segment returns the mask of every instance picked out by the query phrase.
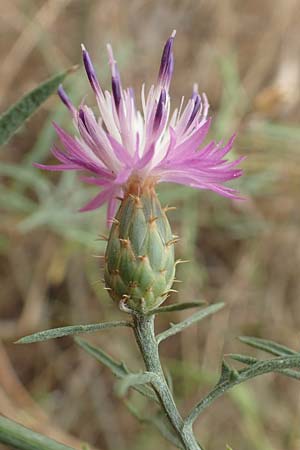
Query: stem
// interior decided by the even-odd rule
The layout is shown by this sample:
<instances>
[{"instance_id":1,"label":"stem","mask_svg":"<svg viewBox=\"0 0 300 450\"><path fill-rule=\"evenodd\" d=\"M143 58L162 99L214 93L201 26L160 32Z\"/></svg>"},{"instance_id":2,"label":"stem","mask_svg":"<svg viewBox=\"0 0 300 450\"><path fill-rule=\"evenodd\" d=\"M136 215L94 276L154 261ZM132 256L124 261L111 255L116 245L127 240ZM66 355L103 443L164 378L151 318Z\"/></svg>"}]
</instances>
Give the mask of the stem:
<instances>
[{"instance_id":1,"label":"stem","mask_svg":"<svg viewBox=\"0 0 300 450\"><path fill-rule=\"evenodd\" d=\"M185 421L187 427L191 427L194 422L203 411L214 401L224 394L227 390L231 389L235 386L258 376L273 372L285 373L283 371L292 368L300 368L300 360L299 356L294 356L278 357L273 359L262 361L258 361L248 368L238 373L235 378L228 379L216 385L214 389L195 406L187 417Z\"/></svg>"},{"instance_id":2,"label":"stem","mask_svg":"<svg viewBox=\"0 0 300 450\"><path fill-rule=\"evenodd\" d=\"M149 317L149 316L134 314L134 327L135 337L142 355L147 371L154 373L156 375L151 382L152 386L156 393L159 401L170 423L181 442L184 450L202 450L195 438L191 426L187 427L179 412L175 403L171 392L166 381L161 365L158 349L158 343L155 337L154 328L154 315Z\"/></svg>"},{"instance_id":3,"label":"stem","mask_svg":"<svg viewBox=\"0 0 300 450\"><path fill-rule=\"evenodd\" d=\"M29 429L24 427L13 421L2 416L0 416L0 442L4 444L8 445L20 450L74 450L74 449L33 431Z\"/></svg>"}]
</instances>

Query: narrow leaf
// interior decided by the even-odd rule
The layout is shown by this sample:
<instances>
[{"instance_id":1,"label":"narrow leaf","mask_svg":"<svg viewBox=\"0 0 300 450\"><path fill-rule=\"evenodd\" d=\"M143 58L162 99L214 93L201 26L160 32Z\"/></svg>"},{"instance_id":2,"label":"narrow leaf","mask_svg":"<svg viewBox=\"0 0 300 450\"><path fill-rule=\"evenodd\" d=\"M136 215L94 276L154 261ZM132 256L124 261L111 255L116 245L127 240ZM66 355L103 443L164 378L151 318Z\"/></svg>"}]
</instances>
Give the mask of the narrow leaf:
<instances>
[{"instance_id":1,"label":"narrow leaf","mask_svg":"<svg viewBox=\"0 0 300 450\"><path fill-rule=\"evenodd\" d=\"M174 430L170 427L168 423L162 415L158 416L148 417L148 422L157 428L157 429L164 438L168 440L179 449L184 449L183 445L182 444L174 432Z\"/></svg>"},{"instance_id":2,"label":"narrow leaf","mask_svg":"<svg viewBox=\"0 0 300 450\"><path fill-rule=\"evenodd\" d=\"M214 401L221 396L228 390L241 383L261 375L273 372L285 373L283 372L288 369L300 368L300 354L296 355L283 357L278 357L262 361L258 361L247 368L240 371L239 370L238 377L230 380L226 380L221 383L218 383L209 394L200 401L192 410L186 419L186 424L191 425L204 410Z\"/></svg>"},{"instance_id":3,"label":"narrow leaf","mask_svg":"<svg viewBox=\"0 0 300 450\"><path fill-rule=\"evenodd\" d=\"M101 349L92 345L85 341L79 338L75 338L76 343L88 353L108 368L110 369L113 374L117 377L122 379L131 373L123 362L119 362L115 360ZM136 386L132 388L134 389L146 397L157 402L158 401L154 393L150 387L146 386Z\"/></svg>"},{"instance_id":4,"label":"narrow leaf","mask_svg":"<svg viewBox=\"0 0 300 450\"><path fill-rule=\"evenodd\" d=\"M156 376L156 374L151 372L145 372L141 373L130 373L122 378L117 384L116 387L116 391L119 396L122 397L126 395L129 388L150 383Z\"/></svg>"},{"instance_id":5,"label":"narrow leaf","mask_svg":"<svg viewBox=\"0 0 300 450\"><path fill-rule=\"evenodd\" d=\"M8 141L16 132L21 126L38 108L49 96L55 92L60 84L70 72L74 71L74 67L48 79L33 90L28 93L16 103L0 116L0 145L1 145Z\"/></svg>"},{"instance_id":6,"label":"narrow leaf","mask_svg":"<svg viewBox=\"0 0 300 450\"><path fill-rule=\"evenodd\" d=\"M15 422L1 415L0 418L0 442L10 447L15 448L21 450L75 450L67 445L62 444L43 435L26 428Z\"/></svg>"},{"instance_id":7,"label":"narrow leaf","mask_svg":"<svg viewBox=\"0 0 300 450\"><path fill-rule=\"evenodd\" d=\"M35 189L38 194L41 192L45 194L49 194L50 190L50 185L46 177L42 176L38 171L33 168L30 168L19 165L1 162L0 171L0 175L12 177L14 179L19 181L24 186L29 186Z\"/></svg>"},{"instance_id":8,"label":"narrow leaf","mask_svg":"<svg viewBox=\"0 0 300 450\"><path fill-rule=\"evenodd\" d=\"M90 333L102 330L116 327L120 326L124 326L131 327L131 323L126 321L111 321L113 322L108 322L92 324L82 325L78 325L62 327L46 330L32 334L33 335L26 336L15 342L18 344L26 344L44 341L57 338L73 335L81 334L86 333Z\"/></svg>"},{"instance_id":9,"label":"narrow leaf","mask_svg":"<svg viewBox=\"0 0 300 450\"><path fill-rule=\"evenodd\" d=\"M207 302L203 301L192 301L194 302L177 303L162 307L159 307L152 310L147 314L150 315L162 313L166 313L175 311L179 311L192 308L196 308L201 307L207 304Z\"/></svg>"},{"instance_id":10,"label":"narrow leaf","mask_svg":"<svg viewBox=\"0 0 300 450\"><path fill-rule=\"evenodd\" d=\"M238 354L227 354L226 356L234 360L243 364L250 365L255 364L258 360L258 359L251 356L249 356Z\"/></svg>"},{"instance_id":11,"label":"narrow leaf","mask_svg":"<svg viewBox=\"0 0 300 450\"><path fill-rule=\"evenodd\" d=\"M225 360L222 361L220 380L219 378L219 380L217 384L221 384L225 381L229 381L234 380L238 378L239 374L236 370L232 368L227 364Z\"/></svg>"},{"instance_id":12,"label":"narrow leaf","mask_svg":"<svg viewBox=\"0 0 300 450\"><path fill-rule=\"evenodd\" d=\"M195 313L191 316L179 323L171 325L171 327L165 331L157 335L157 342L159 343L171 336L172 336L180 332L184 329L188 327L210 315L220 310L224 305L224 303L216 303L205 308Z\"/></svg>"},{"instance_id":13,"label":"narrow leaf","mask_svg":"<svg viewBox=\"0 0 300 450\"><path fill-rule=\"evenodd\" d=\"M34 211L36 207L36 203L25 196L9 188L5 188L2 184L0 192L0 203L1 209L8 211L19 212L28 214Z\"/></svg>"},{"instance_id":14,"label":"narrow leaf","mask_svg":"<svg viewBox=\"0 0 300 450\"><path fill-rule=\"evenodd\" d=\"M298 353L297 352L283 345L282 345L270 340L262 339L253 337L243 336L242 336L238 338L242 342L249 345L250 346L258 349L263 350L276 356L284 356L295 355Z\"/></svg>"},{"instance_id":15,"label":"narrow leaf","mask_svg":"<svg viewBox=\"0 0 300 450\"><path fill-rule=\"evenodd\" d=\"M123 378L130 373L126 366L124 362L119 362L115 360L101 349L79 338L75 338L75 342L88 353L103 364L110 369L115 376L119 378Z\"/></svg>"},{"instance_id":16,"label":"narrow leaf","mask_svg":"<svg viewBox=\"0 0 300 450\"><path fill-rule=\"evenodd\" d=\"M225 356L227 356L234 360L239 362L250 366L260 361L254 357L237 354L229 354ZM300 372L295 370L289 369L284 369L282 370L278 370L277 372L294 379L299 380L300 380Z\"/></svg>"},{"instance_id":17,"label":"narrow leaf","mask_svg":"<svg viewBox=\"0 0 300 450\"><path fill-rule=\"evenodd\" d=\"M170 442L176 447L183 450L182 444L176 435L173 429L167 421L165 417L160 414L156 415L147 416L143 416L136 408L131 402L126 401L125 403L131 413L139 422L151 425L157 428L157 429L164 438Z\"/></svg>"}]
</instances>

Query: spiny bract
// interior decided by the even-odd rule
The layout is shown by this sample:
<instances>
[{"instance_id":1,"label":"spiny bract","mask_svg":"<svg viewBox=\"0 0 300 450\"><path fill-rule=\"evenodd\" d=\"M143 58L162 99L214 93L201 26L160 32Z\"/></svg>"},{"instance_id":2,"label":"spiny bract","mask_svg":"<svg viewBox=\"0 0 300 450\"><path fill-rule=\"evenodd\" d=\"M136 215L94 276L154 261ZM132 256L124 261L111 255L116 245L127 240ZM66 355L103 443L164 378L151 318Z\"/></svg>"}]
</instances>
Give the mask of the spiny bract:
<instances>
[{"instance_id":1,"label":"spiny bract","mask_svg":"<svg viewBox=\"0 0 300 450\"><path fill-rule=\"evenodd\" d=\"M133 310L143 312L148 311L162 303L166 298L173 282L175 273L174 252L174 238L165 212L162 208L153 187L149 186L144 187L141 193L135 192L131 185L122 202L111 229L105 256L105 272L104 276L106 285L112 298L117 301L125 301L127 306Z\"/></svg>"}]
</instances>

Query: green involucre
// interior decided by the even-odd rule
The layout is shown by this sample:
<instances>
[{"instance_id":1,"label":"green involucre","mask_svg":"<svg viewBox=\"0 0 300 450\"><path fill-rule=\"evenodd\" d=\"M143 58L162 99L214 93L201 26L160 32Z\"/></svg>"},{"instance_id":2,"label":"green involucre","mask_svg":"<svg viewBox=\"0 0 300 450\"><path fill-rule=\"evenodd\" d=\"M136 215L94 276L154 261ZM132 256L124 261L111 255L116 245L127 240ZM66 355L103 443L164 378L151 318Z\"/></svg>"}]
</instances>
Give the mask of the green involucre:
<instances>
[{"instance_id":1,"label":"green involucre","mask_svg":"<svg viewBox=\"0 0 300 450\"><path fill-rule=\"evenodd\" d=\"M127 194L122 202L111 229L105 256L105 271L104 276L106 285L112 298L117 301L126 300L126 305L136 311L146 312L160 305L166 298L174 280L175 270L173 235L166 215L153 189L145 189L140 196Z\"/></svg>"}]
</instances>

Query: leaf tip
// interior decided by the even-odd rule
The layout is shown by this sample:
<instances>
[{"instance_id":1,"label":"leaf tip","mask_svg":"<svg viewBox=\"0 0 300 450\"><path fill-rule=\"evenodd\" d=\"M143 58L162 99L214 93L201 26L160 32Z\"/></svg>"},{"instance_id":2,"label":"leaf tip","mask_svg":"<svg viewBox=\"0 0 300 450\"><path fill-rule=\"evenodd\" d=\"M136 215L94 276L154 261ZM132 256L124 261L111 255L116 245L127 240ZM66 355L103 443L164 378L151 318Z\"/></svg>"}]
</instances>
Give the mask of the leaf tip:
<instances>
[{"instance_id":1,"label":"leaf tip","mask_svg":"<svg viewBox=\"0 0 300 450\"><path fill-rule=\"evenodd\" d=\"M72 66L68 69L67 70L67 74L71 74L77 71L79 68L80 67L79 64L76 64Z\"/></svg>"}]
</instances>

